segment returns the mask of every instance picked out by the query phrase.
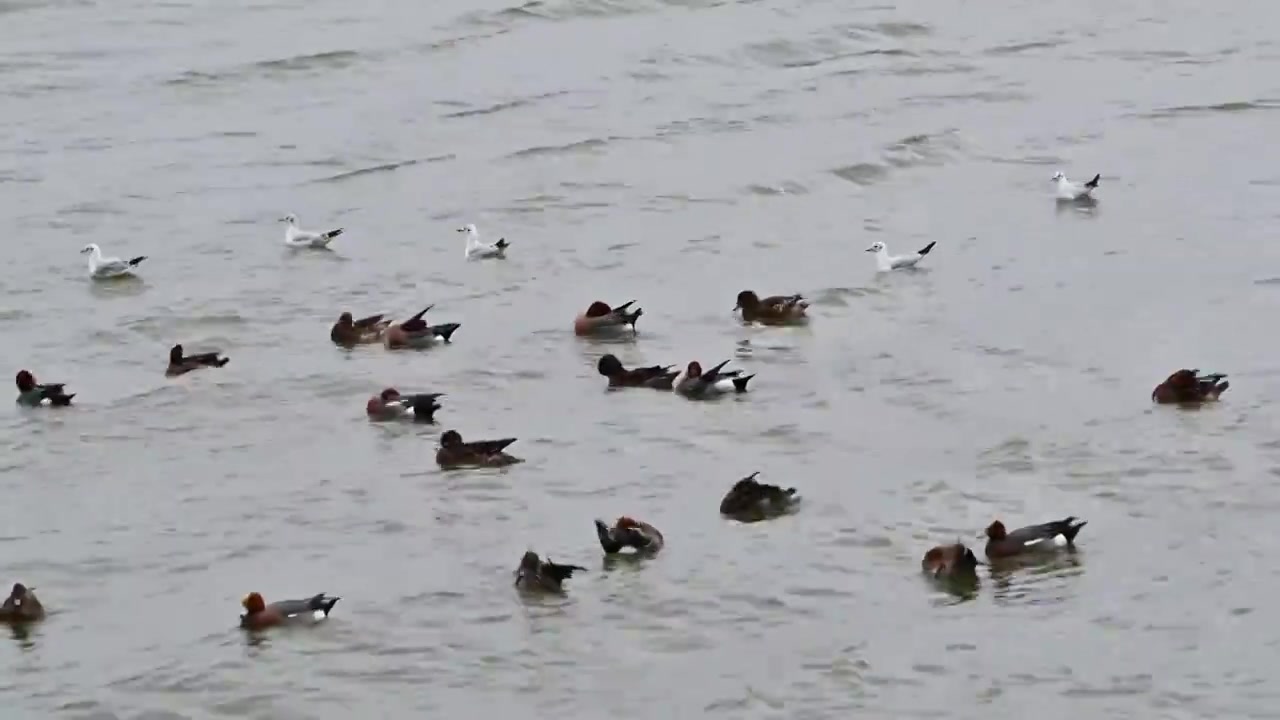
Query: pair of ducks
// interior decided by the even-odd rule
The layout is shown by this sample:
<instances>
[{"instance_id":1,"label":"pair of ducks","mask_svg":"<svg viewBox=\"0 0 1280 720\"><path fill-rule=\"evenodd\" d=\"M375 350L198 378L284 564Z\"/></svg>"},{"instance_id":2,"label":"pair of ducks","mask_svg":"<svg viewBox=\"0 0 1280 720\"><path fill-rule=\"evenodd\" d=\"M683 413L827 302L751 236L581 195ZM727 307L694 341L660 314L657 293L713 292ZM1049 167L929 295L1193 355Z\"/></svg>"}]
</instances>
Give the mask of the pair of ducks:
<instances>
[{"instance_id":1,"label":"pair of ducks","mask_svg":"<svg viewBox=\"0 0 1280 720\"><path fill-rule=\"evenodd\" d=\"M641 387L676 392L690 399L708 399L728 393L743 393L747 391L747 384L755 375L744 375L742 370L725 371L724 367L731 361L727 359L705 371L697 360L689 362L683 371L677 371L673 365L626 368L614 354L606 354L600 358L597 364L598 373L609 379L608 388Z\"/></svg>"},{"instance_id":2,"label":"pair of ducks","mask_svg":"<svg viewBox=\"0 0 1280 720\"><path fill-rule=\"evenodd\" d=\"M1076 536L1087 523L1072 515L1064 519L1019 528L1010 532L1000 520L994 521L985 531L987 539L985 554L989 560L996 561L1026 556L1035 556L1073 548ZM933 547L925 554L921 562L922 571L936 579L960 579L974 576L979 562L975 554L960 541L952 545Z\"/></svg>"},{"instance_id":3,"label":"pair of ducks","mask_svg":"<svg viewBox=\"0 0 1280 720\"><path fill-rule=\"evenodd\" d=\"M346 348L351 348L362 344L383 343L387 349L423 349L451 341L452 334L460 327L460 323L428 324L422 317L435 306L432 304L402 322L393 322L381 314L355 319L350 312L343 312L332 327L330 336L333 343Z\"/></svg>"},{"instance_id":4,"label":"pair of ducks","mask_svg":"<svg viewBox=\"0 0 1280 720\"><path fill-rule=\"evenodd\" d=\"M758 482L756 472L736 482L719 505L721 514L743 522L753 522L780 516L794 510L800 501L795 488L785 488ZM651 524L623 515L611 526L598 519L594 521L598 540L606 556L614 556L629 547L638 555L653 555L665 547L665 539L661 532ZM556 563L548 559L544 560L531 550L525 552L515 573L515 586L525 591L563 593L563 583L577 571L587 571L583 566Z\"/></svg>"},{"instance_id":5,"label":"pair of ducks","mask_svg":"<svg viewBox=\"0 0 1280 720\"><path fill-rule=\"evenodd\" d=\"M518 438L465 442L457 430L447 430L440 437L440 447L436 454L437 464L445 469L469 467L502 467L518 463L523 461L505 452L506 448L516 442ZM422 393L402 394L394 388L386 388L380 393L371 397L366 403L366 414L372 421L387 421L404 420L434 424L434 412L442 407L438 401L445 393Z\"/></svg>"},{"instance_id":6,"label":"pair of ducks","mask_svg":"<svg viewBox=\"0 0 1280 720\"><path fill-rule=\"evenodd\" d=\"M18 392L17 403L29 407L41 406L47 402L51 406L63 407L70 406L76 394L65 392L66 383L39 383L36 378L30 371L23 369L16 374L15 381ZM170 349L169 362L165 372L166 377L175 377L203 367L223 367L229 362L229 357L220 357L218 351L185 356L182 344L177 344Z\"/></svg>"}]
</instances>

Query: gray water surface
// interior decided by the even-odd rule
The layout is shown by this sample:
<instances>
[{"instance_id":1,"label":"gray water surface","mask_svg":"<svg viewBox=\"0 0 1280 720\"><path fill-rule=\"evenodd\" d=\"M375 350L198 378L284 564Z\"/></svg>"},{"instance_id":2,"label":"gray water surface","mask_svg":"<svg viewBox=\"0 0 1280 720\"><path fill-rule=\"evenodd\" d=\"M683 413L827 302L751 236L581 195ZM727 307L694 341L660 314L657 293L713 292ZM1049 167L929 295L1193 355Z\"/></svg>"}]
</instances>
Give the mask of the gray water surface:
<instances>
[{"instance_id":1,"label":"gray water surface","mask_svg":"<svg viewBox=\"0 0 1280 720\"><path fill-rule=\"evenodd\" d=\"M71 384L78 410L0 412L0 583L28 582L52 611L46 622L0 645L0 715L6 718L454 718L507 711L556 718L1277 718L1277 624L1266 619L1280 584L1273 513L1280 507L1280 377L1270 320L1280 308L1279 4L1263 2L906 2L623 0L182 3L0 0L0 327L4 367ZM1015 526L1069 515L1087 518L1078 554L1033 571L983 576L976 594L954 596L923 582L917 564L928 546L961 538L974 547L993 518ZM650 391L606 392L594 362L605 351L630 364L734 361L757 375L750 395L702 404ZM463 323L452 346L421 354L333 348L326 332L340 311L409 313L433 302L432 318ZM252 640L235 629L241 596L254 589L275 600L323 591L343 597L326 626ZM807 497L799 515L742 526L718 517L718 500L734 480L754 471ZM452 426L471 438L514 436L525 463L504 471L440 472L432 460L439 432ZM669 547L650 561L604 566L591 521L626 513L658 525ZM803 329L744 329L729 312L742 288L810 296L814 323ZM1181 366L1231 373L1225 401L1197 412L1150 406L1150 388ZM371 425L363 401L386 385L448 393L436 427ZM511 572L525 548L586 567L563 597L530 602L513 593ZM573 337L570 322L592 299L643 306L638 342L606 345ZM78 250L91 241L111 255L148 255L140 283L91 286ZM275 218L292 211L306 228L346 227L331 253L290 253ZM164 379L166 351L175 342L229 353L227 368ZM1080 180L1103 173L1096 208L1056 207L1049 178L1058 168ZM939 241L918 272L877 277L867 246L879 239L897 254ZM464 263L460 224L513 243L506 262Z\"/></svg>"}]
</instances>

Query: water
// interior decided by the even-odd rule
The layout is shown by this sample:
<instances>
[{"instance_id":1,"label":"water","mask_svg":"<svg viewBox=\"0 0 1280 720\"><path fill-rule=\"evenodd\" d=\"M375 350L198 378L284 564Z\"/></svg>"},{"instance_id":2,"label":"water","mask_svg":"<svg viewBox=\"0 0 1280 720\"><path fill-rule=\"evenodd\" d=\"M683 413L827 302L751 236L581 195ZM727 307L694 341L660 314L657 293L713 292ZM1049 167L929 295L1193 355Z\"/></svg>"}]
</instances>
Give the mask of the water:
<instances>
[{"instance_id":1,"label":"water","mask_svg":"<svg viewBox=\"0 0 1280 720\"><path fill-rule=\"evenodd\" d=\"M1277 632L1265 609L1280 585L1275 565L1280 379L1266 322L1280 307L1277 7L1267 3L1030 3L664 2L653 0L141 3L0 1L0 212L5 228L0 311L4 364L80 392L75 412L7 412L0 421L1 583L28 582L52 611L45 623L0 645L0 701L6 718L441 717L508 711L559 718L1275 717ZM1078 556L1036 570L983 578L974 596L940 593L917 573L925 549L961 537L973 547L992 518L1017 526L1074 514L1088 519ZM606 393L594 361L610 350L628 364L724 360L759 373L750 396L700 404L650 391ZM453 346L422 354L333 348L326 332L340 311L409 313L433 301L435 320L462 322ZM235 628L241 596L253 589L278 600L323 591L343 597L326 627L251 641ZM756 470L808 498L800 515L748 527L722 521L715 508L732 481ZM438 432L451 427L474 439L514 435L525 463L503 472L439 472L432 460ZM604 567L591 521L627 513L658 525L669 546L649 562ZM1222 404L1194 413L1150 406L1150 387L1182 365L1231 373ZM385 385L447 393L438 428L370 425L363 400ZM812 297L810 329L742 329L728 312L741 288ZM589 567L562 598L527 603L511 590L512 571L525 548ZM574 339L569 323L592 299L643 306L638 343L610 346ZM111 255L147 254L141 286L90 287L78 249L91 241ZM289 253L276 218L292 211L306 228L346 227L334 253ZM1080 180L1103 173L1096 209L1056 208L1049 179L1057 168ZM897 254L939 241L920 272L877 277L866 246L879 239ZM228 367L165 380L168 346L226 351ZM507 262L464 263L460 224L513 243Z\"/></svg>"}]
</instances>

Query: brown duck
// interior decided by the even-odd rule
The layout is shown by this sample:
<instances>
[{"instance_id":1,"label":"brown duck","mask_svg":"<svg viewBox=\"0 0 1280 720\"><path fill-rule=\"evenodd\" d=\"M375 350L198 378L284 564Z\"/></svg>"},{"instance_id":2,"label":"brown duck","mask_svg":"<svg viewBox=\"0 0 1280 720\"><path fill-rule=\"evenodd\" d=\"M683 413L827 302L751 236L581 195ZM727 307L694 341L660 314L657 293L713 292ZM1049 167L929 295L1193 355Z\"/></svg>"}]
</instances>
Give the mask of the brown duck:
<instances>
[{"instance_id":1,"label":"brown duck","mask_svg":"<svg viewBox=\"0 0 1280 720\"><path fill-rule=\"evenodd\" d=\"M499 467L522 462L522 460L504 452L507 447L518 440L514 438L464 442L462 436L455 430L448 430L442 434L440 441L441 446L436 455L436 462L443 468L474 467Z\"/></svg>"},{"instance_id":2,"label":"brown duck","mask_svg":"<svg viewBox=\"0 0 1280 720\"><path fill-rule=\"evenodd\" d=\"M310 625L326 619L340 598L321 593L307 599L287 600L266 604L262 595L256 592L251 592L242 599L242 605L247 612L239 617L241 627L252 630L258 630L281 625Z\"/></svg>"},{"instance_id":3,"label":"brown duck","mask_svg":"<svg viewBox=\"0 0 1280 720\"><path fill-rule=\"evenodd\" d=\"M421 349L431 347L437 344L451 342L451 336L460 327L460 323L446 323L430 326L422 317L435 305L430 305L403 322L391 324L383 333L384 346L388 349Z\"/></svg>"},{"instance_id":4,"label":"brown duck","mask_svg":"<svg viewBox=\"0 0 1280 720\"><path fill-rule=\"evenodd\" d=\"M597 366L599 374L609 379L609 388L644 387L663 390L671 390L675 379L679 372L673 369L675 365L642 367L630 369L625 368L619 359L612 354L606 354L599 359Z\"/></svg>"},{"instance_id":5,"label":"brown duck","mask_svg":"<svg viewBox=\"0 0 1280 720\"><path fill-rule=\"evenodd\" d=\"M773 485L760 483L755 479L760 473L757 471L735 483L720 503L720 513L742 522L754 522L789 513L800 502L796 488L783 488Z\"/></svg>"},{"instance_id":6,"label":"brown duck","mask_svg":"<svg viewBox=\"0 0 1280 720\"><path fill-rule=\"evenodd\" d=\"M14 624L41 621L45 616L44 608L33 592L35 588L29 588L20 583L15 583L8 598L0 606L0 622Z\"/></svg>"},{"instance_id":7,"label":"brown duck","mask_svg":"<svg viewBox=\"0 0 1280 720\"><path fill-rule=\"evenodd\" d=\"M617 518L612 528L600 519L594 520L598 539L606 555L620 552L623 548L630 547L641 553L656 553L664 547L663 534L650 524L625 516Z\"/></svg>"},{"instance_id":8,"label":"brown duck","mask_svg":"<svg viewBox=\"0 0 1280 720\"><path fill-rule=\"evenodd\" d=\"M600 335L611 335L623 330L629 326L632 332L636 331L635 324L638 319L643 313L642 309L638 308L632 312L628 312L628 308L636 301L632 300L613 308L601 301L596 301L591 304L586 311L575 318L574 325L574 331L577 336Z\"/></svg>"},{"instance_id":9,"label":"brown duck","mask_svg":"<svg viewBox=\"0 0 1280 720\"><path fill-rule=\"evenodd\" d=\"M331 330L331 341L340 346L347 347L353 347L360 344L365 344L381 342L383 332L391 325L389 320L383 320L384 314L378 314L355 320L350 312L343 312Z\"/></svg>"},{"instance_id":10,"label":"brown duck","mask_svg":"<svg viewBox=\"0 0 1280 720\"><path fill-rule=\"evenodd\" d=\"M809 304L800 294L785 296L771 296L761 299L753 290L743 290L738 295L734 310L740 310L743 322L758 322L768 325L781 325L799 323L807 320L806 310Z\"/></svg>"},{"instance_id":11,"label":"brown duck","mask_svg":"<svg viewBox=\"0 0 1280 720\"><path fill-rule=\"evenodd\" d=\"M975 574L978 561L975 554L971 550L961 543L931 548L924 556L921 563L922 571L937 579L944 579L960 577L969 577Z\"/></svg>"},{"instance_id":12,"label":"brown duck","mask_svg":"<svg viewBox=\"0 0 1280 720\"><path fill-rule=\"evenodd\" d=\"M563 582L572 576L575 571L586 571L586 567L558 564L548 560L542 561L537 554L528 550L523 556L515 573L515 584L520 590L539 592L563 592Z\"/></svg>"},{"instance_id":13,"label":"brown duck","mask_svg":"<svg viewBox=\"0 0 1280 720\"><path fill-rule=\"evenodd\" d=\"M182 344L177 344L171 348L169 355L169 363L165 373L169 377L175 377L203 367L224 367L229 361L229 357L219 357L218 351L209 352L195 355L185 355Z\"/></svg>"},{"instance_id":14,"label":"brown duck","mask_svg":"<svg viewBox=\"0 0 1280 720\"><path fill-rule=\"evenodd\" d=\"M15 382L19 392L16 402L22 405L32 407L40 406L47 400L51 406L70 406L75 393L69 394L65 393L65 383L39 384L33 374L24 369L19 371L16 375Z\"/></svg>"},{"instance_id":15,"label":"brown duck","mask_svg":"<svg viewBox=\"0 0 1280 720\"><path fill-rule=\"evenodd\" d=\"M1081 521L1073 515L1064 519L1020 528L1009 532L1000 520L994 521L986 530L987 542L985 551L988 558L1004 558L1033 553L1049 552L1061 549L1074 547L1074 539L1087 521Z\"/></svg>"},{"instance_id":16,"label":"brown duck","mask_svg":"<svg viewBox=\"0 0 1280 720\"><path fill-rule=\"evenodd\" d=\"M1230 387L1225 374L1219 373L1200 375L1198 369L1180 369L1173 373L1153 390L1151 397L1154 402L1161 404L1196 404L1208 401L1215 401Z\"/></svg>"}]
</instances>

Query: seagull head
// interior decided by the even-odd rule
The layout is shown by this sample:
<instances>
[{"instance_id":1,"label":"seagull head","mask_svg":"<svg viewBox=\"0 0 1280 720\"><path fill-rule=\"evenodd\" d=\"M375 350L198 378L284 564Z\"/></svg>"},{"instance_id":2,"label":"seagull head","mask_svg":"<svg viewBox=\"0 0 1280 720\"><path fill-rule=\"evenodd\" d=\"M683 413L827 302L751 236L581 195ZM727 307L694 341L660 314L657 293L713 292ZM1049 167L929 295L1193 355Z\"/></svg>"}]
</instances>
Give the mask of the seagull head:
<instances>
[{"instance_id":1,"label":"seagull head","mask_svg":"<svg viewBox=\"0 0 1280 720\"><path fill-rule=\"evenodd\" d=\"M100 247L96 244L91 243L82 248L79 254L88 254L100 252Z\"/></svg>"},{"instance_id":2,"label":"seagull head","mask_svg":"<svg viewBox=\"0 0 1280 720\"><path fill-rule=\"evenodd\" d=\"M1066 180L1065 174L1061 171L1056 171L1052 177L1051 180L1055 182L1058 182Z\"/></svg>"},{"instance_id":3,"label":"seagull head","mask_svg":"<svg viewBox=\"0 0 1280 720\"><path fill-rule=\"evenodd\" d=\"M467 224L463 226L458 228L457 227L457 232L461 232L466 233L470 236L473 236L477 234L477 227L473 224Z\"/></svg>"},{"instance_id":4,"label":"seagull head","mask_svg":"<svg viewBox=\"0 0 1280 720\"><path fill-rule=\"evenodd\" d=\"M876 253L884 251L887 248L883 242L877 241L867 248L866 248L865 252L876 252Z\"/></svg>"},{"instance_id":5,"label":"seagull head","mask_svg":"<svg viewBox=\"0 0 1280 720\"><path fill-rule=\"evenodd\" d=\"M286 223L290 225L297 225L297 218L295 214L290 213L278 219L278 222L282 222Z\"/></svg>"}]
</instances>

